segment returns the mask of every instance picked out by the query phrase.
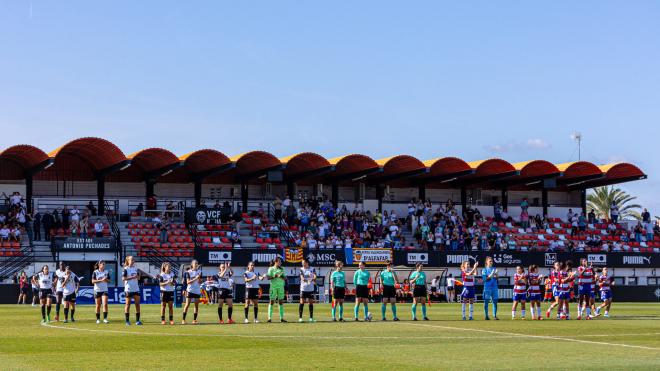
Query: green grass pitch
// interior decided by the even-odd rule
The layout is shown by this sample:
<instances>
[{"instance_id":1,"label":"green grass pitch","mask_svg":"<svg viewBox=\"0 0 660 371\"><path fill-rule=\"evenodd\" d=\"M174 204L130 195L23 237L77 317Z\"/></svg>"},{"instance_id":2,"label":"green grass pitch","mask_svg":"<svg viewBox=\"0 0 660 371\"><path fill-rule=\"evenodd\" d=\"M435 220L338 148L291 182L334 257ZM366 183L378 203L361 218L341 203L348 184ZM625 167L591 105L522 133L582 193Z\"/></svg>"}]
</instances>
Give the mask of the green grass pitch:
<instances>
[{"instance_id":1,"label":"green grass pitch","mask_svg":"<svg viewBox=\"0 0 660 371\"><path fill-rule=\"evenodd\" d=\"M243 305L236 305L234 312L235 325L218 325L216 306L200 306L200 325L180 325L181 309L175 308L176 326L161 325L158 305L144 305L142 311L143 326L124 326L122 305L110 306L110 324L96 324L92 306L78 306L76 323L52 323L41 326L39 307L0 305L0 369L50 370L91 369L321 369L501 369L660 369L660 303L613 303L611 318L588 321L529 320L510 320L510 303L499 303L500 321L483 321L483 305L478 302L475 306L475 321L461 321L459 304L434 304L429 310L430 322L411 322L410 305L399 305L400 322L352 322L353 304L346 305L345 316L349 321L345 323L330 323L330 309L328 304L315 304L317 323L297 323L297 304L286 305L286 317L290 324L265 323L267 305L260 305L261 324L243 324ZM380 304L370 304L370 310L376 318L380 318Z\"/></svg>"}]
</instances>

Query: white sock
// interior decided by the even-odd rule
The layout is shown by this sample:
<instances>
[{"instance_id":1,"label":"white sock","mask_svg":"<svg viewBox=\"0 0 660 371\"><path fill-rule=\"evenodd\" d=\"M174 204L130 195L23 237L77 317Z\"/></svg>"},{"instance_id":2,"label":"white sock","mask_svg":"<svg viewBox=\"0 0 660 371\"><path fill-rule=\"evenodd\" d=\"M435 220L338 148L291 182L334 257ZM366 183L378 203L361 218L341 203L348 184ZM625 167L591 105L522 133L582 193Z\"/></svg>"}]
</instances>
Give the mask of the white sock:
<instances>
[{"instance_id":1,"label":"white sock","mask_svg":"<svg viewBox=\"0 0 660 371\"><path fill-rule=\"evenodd\" d=\"M515 310L512 310L512 318L515 318L515 314L516 314Z\"/></svg>"},{"instance_id":2,"label":"white sock","mask_svg":"<svg viewBox=\"0 0 660 371\"><path fill-rule=\"evenodd\" d=\"M590 308L586 308L586 312L587 316L590 316L591 314L591 308L589 307Z\"/></svg>"},{"instance_id":3,"label":"white sock","mask_svg":"<svg viewBox=\"0 0 660 371\"><path fill-rule=\"evenodd\" d=\"M521 311L521 317L524 318L525 316L526 311L527 310L523 309Z\"/></svg>"},{"instance_id":4,"label":"white sock","mask_svg":"<svg viewBox=\"0 0 660 371\"><path fill-rule=\"evenodd\" d=\"M462 316L465 317L466 315L466 304L464 303L462 303Z\"/></svg>"},{"instance_id":5,"label":"white sock","mask_svg":"<svg viewBox=\"0 0 660 371\"><path fill-rule=\"evenodd\" d=\"M469 306L469 317L472 318L473 316L473 310L474 308L472 303L470 303Z\"/></svg>"},{"instance_id":6,"label":"white sock","mask_svg":"<svg viewBox=\"0 0 660 371\"><path fill-rule=\"evenodd\" d=\"M537 317L541 317L541 307L539 307L541 306L537 307Z\"/></svg>"}]
</instances>

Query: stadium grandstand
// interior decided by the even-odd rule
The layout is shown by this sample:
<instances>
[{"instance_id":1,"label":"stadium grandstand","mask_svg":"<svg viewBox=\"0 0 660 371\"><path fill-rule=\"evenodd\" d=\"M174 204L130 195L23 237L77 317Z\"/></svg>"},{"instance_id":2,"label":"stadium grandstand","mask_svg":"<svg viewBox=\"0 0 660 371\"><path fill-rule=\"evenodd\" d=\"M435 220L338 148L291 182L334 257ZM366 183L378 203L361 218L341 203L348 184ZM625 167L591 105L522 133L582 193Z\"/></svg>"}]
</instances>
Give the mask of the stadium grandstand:
<instances>
[{"instance_id":1,"label":"stadium grandstand","mask_svg":"<svg viewBox=\"0 0 660 371\"><path fill-rule=\"evenodd\" d=\"M647 257L660 253L660 240L656 224L648 220L641 222L597 217L587 209L587 189L645 179L646 173L631 163L595 164L584 161L556 164L540 159L513 164L499 157L472 162L455 157L420 159L404 154L376 160L364 154L352 154L328 159L312 151L279 158L267 152L258 150L232 156L215 149L202 149L179 156L164 148L149 148L127 155L112 142L101 138L79 138L48 153L31 145L15 145L0 152L0 188L7 196L1 212L8 231L0 246L0 275L4 280L21 271L34 272L42 265L66 259L82 276L89 277L94 262L101 259L112 262L110 270L118 271L123 256L134 255L141 270L153 276L164 261L180 267L195 257L212 271L218 262L229 261L238 266L253 261L264 265L275 253L286 258L286 263L299 263L303 257L312 258L325 276L335 259L343 259L350 265L361 259L373 259L374 265L390 259L400 266L418 262L448 268L446 272L458 274L458 262L466 257L478 261L480 254L498 255L500 267L547 259L549 253L579 257L588 256L593 263L615 264L617 278L624 284L644 285L654 279L655 260Z\"/></svg>"}]
</instances>

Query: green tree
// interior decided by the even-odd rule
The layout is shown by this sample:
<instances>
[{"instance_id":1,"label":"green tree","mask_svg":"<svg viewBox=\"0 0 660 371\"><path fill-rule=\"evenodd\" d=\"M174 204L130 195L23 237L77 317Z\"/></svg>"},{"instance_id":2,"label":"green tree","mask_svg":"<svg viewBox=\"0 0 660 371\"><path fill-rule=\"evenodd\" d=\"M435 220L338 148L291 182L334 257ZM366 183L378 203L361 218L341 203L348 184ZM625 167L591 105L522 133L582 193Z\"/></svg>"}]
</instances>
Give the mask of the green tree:
<instances>
[{"instance_id":1,"label":"green tree","mask_svg":"<svg viewBox=\"0 0 660 371\"><path fill-rule=\"evenodd\" d=\"M641 205L632 203L637 198L618 188L613 187L615 186L608 186L595 188L587 195L587 206L589 210L593 209L598 218L609 218L610 207L613 202L619 207L619 219L634 219L641 220L641 215L640 213Z\"/></svg>"}]
</instances>

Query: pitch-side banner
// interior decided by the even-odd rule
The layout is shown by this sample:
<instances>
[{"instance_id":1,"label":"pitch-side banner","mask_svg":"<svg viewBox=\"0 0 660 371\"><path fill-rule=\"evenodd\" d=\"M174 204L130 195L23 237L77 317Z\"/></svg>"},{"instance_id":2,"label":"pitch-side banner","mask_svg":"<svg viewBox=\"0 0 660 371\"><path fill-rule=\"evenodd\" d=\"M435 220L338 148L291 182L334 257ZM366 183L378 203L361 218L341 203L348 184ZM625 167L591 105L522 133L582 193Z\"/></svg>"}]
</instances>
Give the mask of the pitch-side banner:
<instances>
[{"instance_id":1,"label":"pitch-side banner","mask_svg":"<svg viewBox=\"0 0 660 371\"><path fill-rule=\"evenodd\" d=\"M369 248L365 249L357 248L352 248L352 262L348 264L359 264L361 261L368 265L385 265L387 261L393 261L392 251L391 249L383 248Z\"/></svg>"},{"instance_id":2,"label":"pitch-side banner","mask_svg":"<svg viewBox=\"0 0 660 371\"><path fill-rule=\"evenodd\" d=\"M222 209L218 208L185 208L185 220L186 224L198 224L213 225L222 224Z\"/></svg>"},{"instance_id":3,"label":"pitch-side banner","mask_svg":"<svg viewBox=\"0 0 660 371\"><path fill-rule=\"evenodd\" d=\"M116 248L116 242L114 237L91 237L85 238L79 237L54 237L53 243L56 250L64 252L87 251L114 251Z\"/></svg>"},{"instance_id":4,"label":"pitch-side banner","mask_svg":"<svg viewBox=\"0 0 660 371\"><path fill-rule=\"evenodd\" d=\"M293 247L289 248L269 249L248 249L218 250L196 249L196 258L201 264L208 265L213 265L228 262L235 266L246 266L250 261L254 262L256 266L267 266L273 260L278 257L282 260L285 265L300 265L303 259L307 259L311 265L318 266L333 266L337 260L344 261L345 257L344 250L312 250Z\"/></svg>"},{"instance_id":5,"label":"pitch-side banner","mask_svg":"<svg viewBox=\"0 0 660 371\"><path fill-rule=\"evenodd\" d=\"M156 304L160 303L160 286L144 286L140 288L141 303L146 304ZM92 286L81 286L77 293L76 304L95 304L94 295L94 290ZM108 304L125 304L125 293L123 287L108 287Z\"/></svg>"},{"instance_id":6,"label":"pitch-side banner","mask_svg":"<svg viewBox=\"0 0 660 371\"><path fill-rule=\"evenodd\" d=\"M394 255L394 261L396 265L407 265L411 266L420 263L431 266L447 267L458 266L464 261L469 261L471 265L478 261L483 266L486 257L492 257L496 266L505 267L527 266L535 264L541 267L551 267L555 261L572 261L576 267L583 257L595 267L636 268L660 268L660 254L615 252L609 253L574 252L576 253L560 252L491 252L457 251L442 252L432 251L428 252L396 251Z\"/></svg>"},{"instance_id":7,"label":"pitch-side banner","mask_svg":"<svg viewBox=\"0 0 660 371\"><path fill-rule=\"evenodd\" d=\"M551 267L555 261L564 261L571 260L575 265L579 264L580 259L584 258L595 267L636 268L660 268L660 254L614 252L610 253L577 253L555 252L486 252L464 251L413 251L393 250L384 248L370 249L355 248L351 249L322 249L314 250L293 247L276 249L248 249L218 250L196 249L196 259L203 265L214 265L224 262L230 262L235 266L246 266L248 262L252 261L258 266L266 266L277 257L281 258L285 265L299 265L303 259L308 259L313 266L323 266L332 267L337 260L342 261L347 265L356 265L362 260L368 265L384 265L387 260L393 261L395 265L413 266L418 263L432 267L457 267L464 261L469 261L471 265L478 261L483 266L486 257L492 257L496 266L503 267L515 267L519 265L526 267L533 264L543 267Z\"/></svg>"}]
</instances>

